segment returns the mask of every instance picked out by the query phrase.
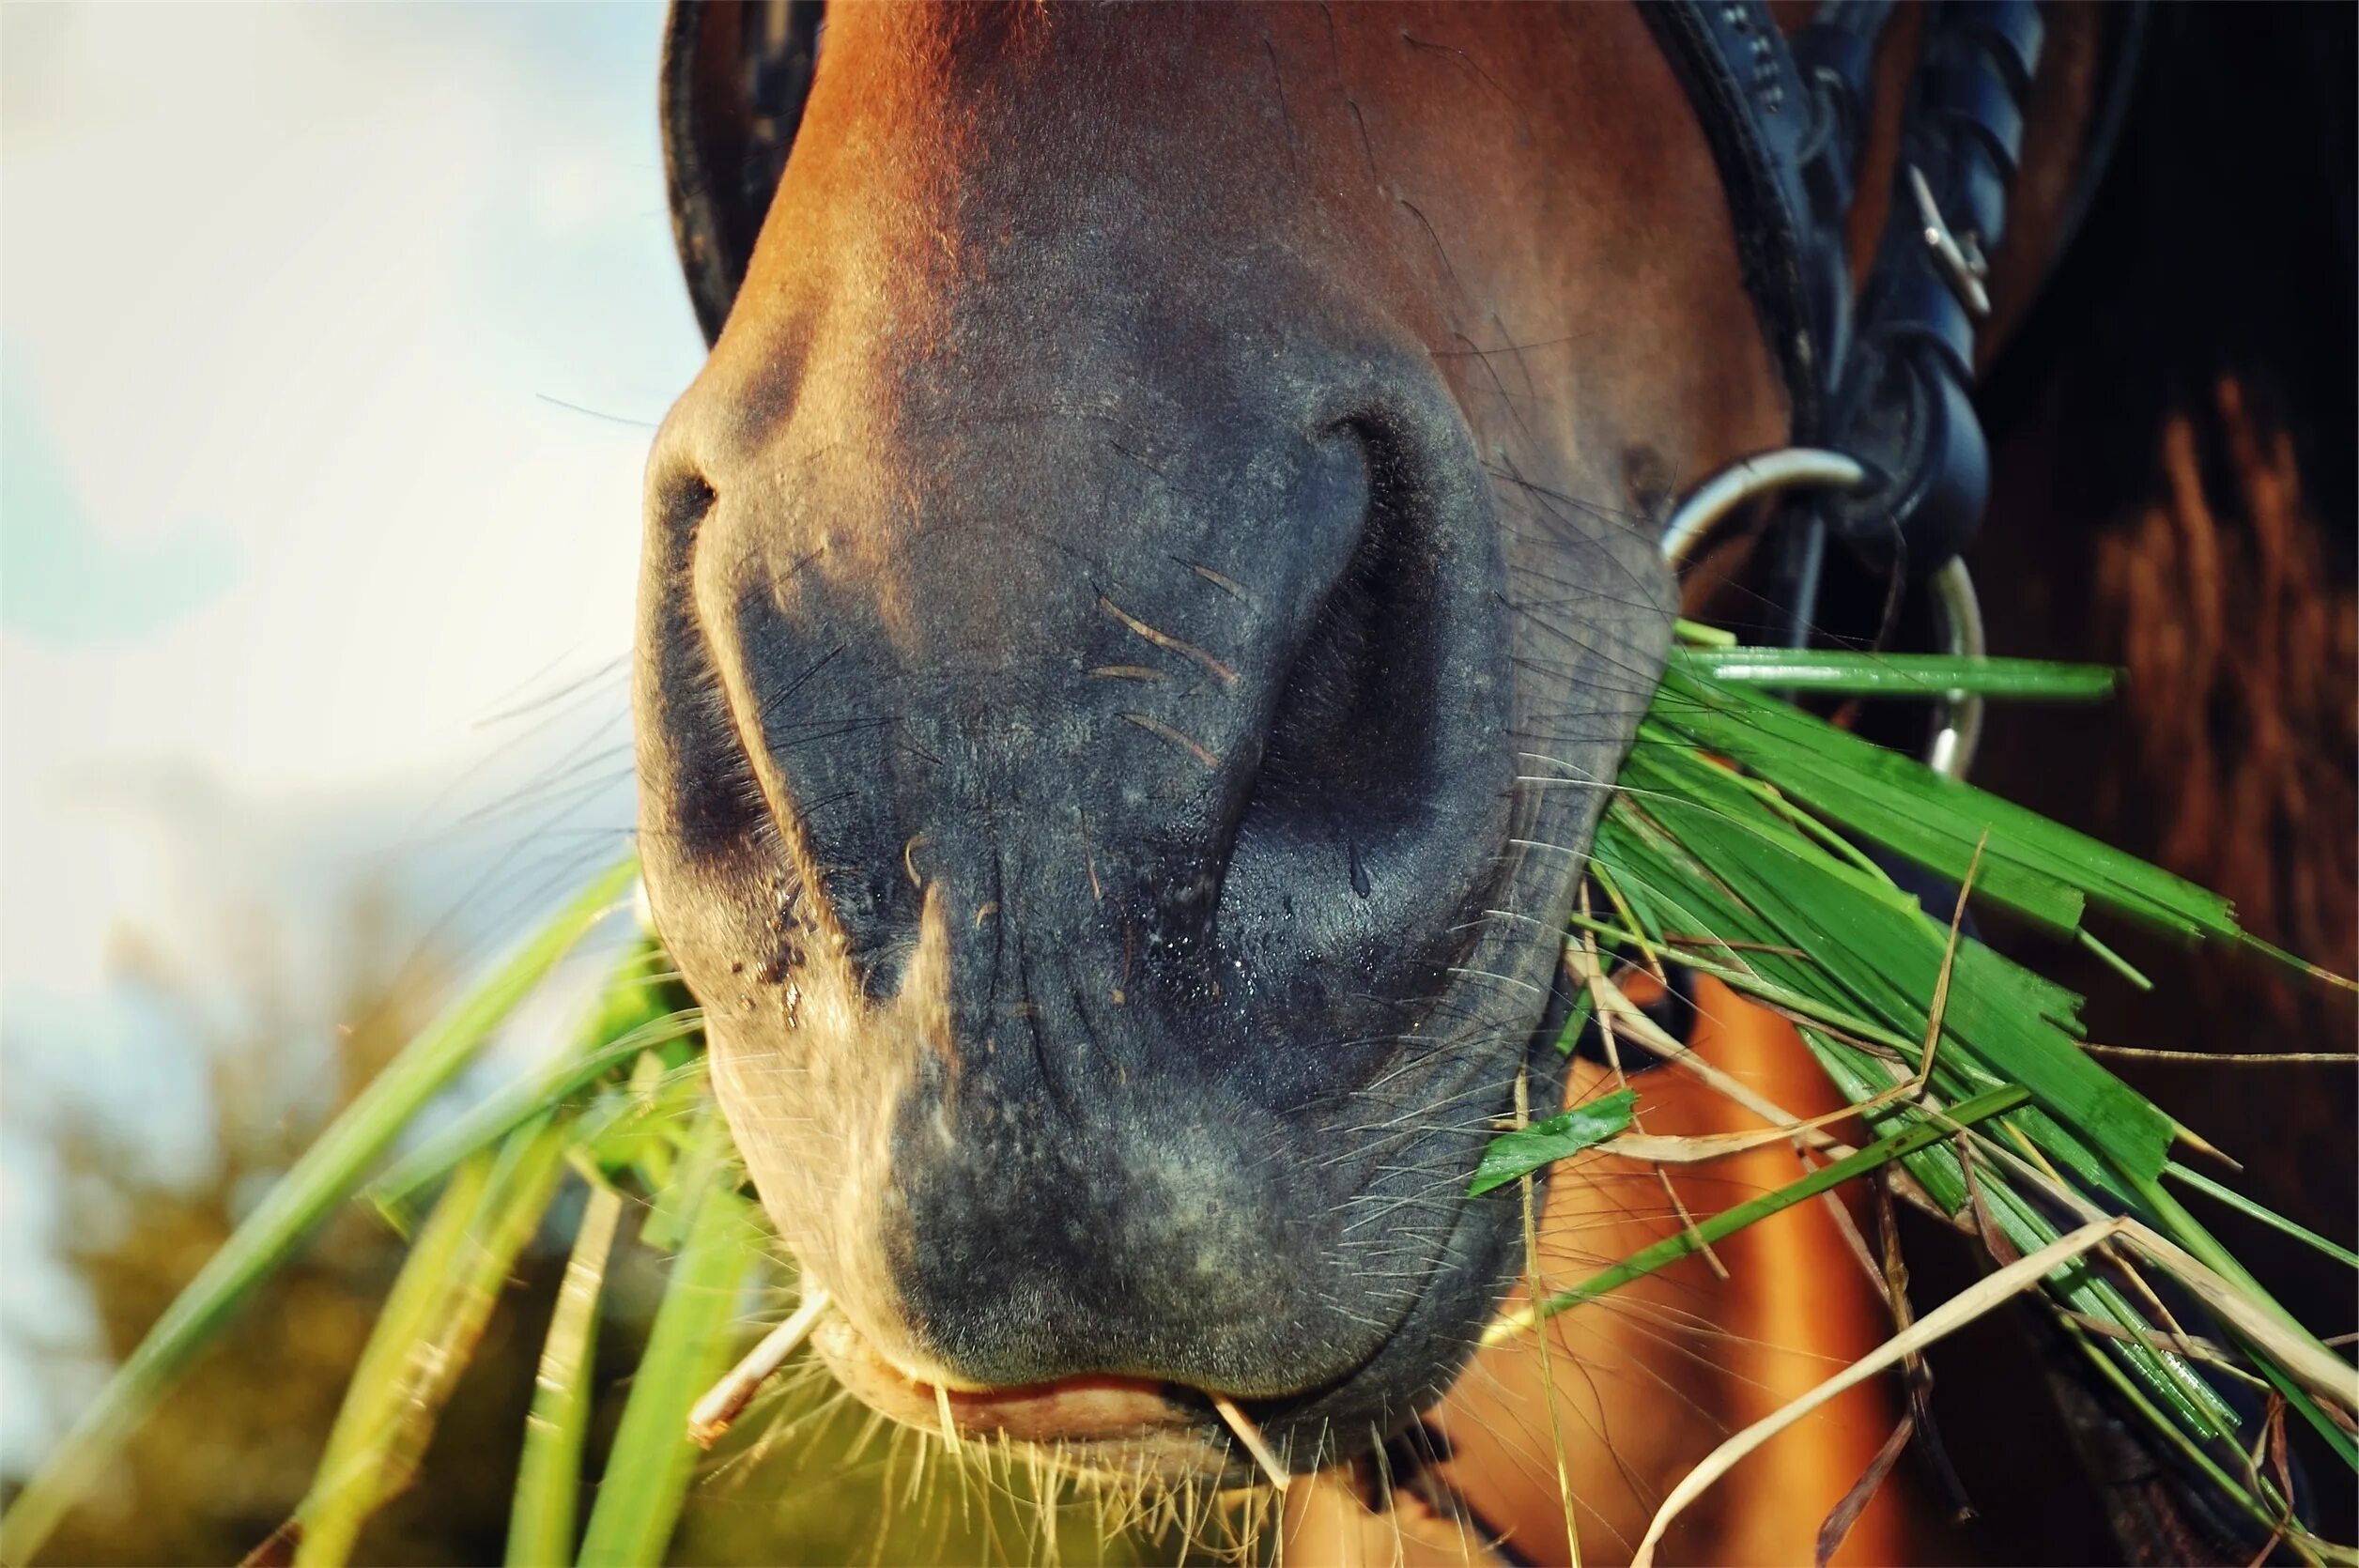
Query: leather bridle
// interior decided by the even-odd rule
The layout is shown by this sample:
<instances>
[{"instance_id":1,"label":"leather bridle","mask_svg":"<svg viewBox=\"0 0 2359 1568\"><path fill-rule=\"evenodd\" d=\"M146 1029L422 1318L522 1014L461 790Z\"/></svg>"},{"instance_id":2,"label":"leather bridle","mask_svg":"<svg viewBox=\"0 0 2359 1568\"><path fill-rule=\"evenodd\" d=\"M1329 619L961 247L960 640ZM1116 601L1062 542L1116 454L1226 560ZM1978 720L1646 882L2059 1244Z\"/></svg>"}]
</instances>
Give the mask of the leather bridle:
<instances>
[{"instance_id":1,"label":"leather bridle","mask_svg":"<svg viewBox=\"0 0 2359 1568\"><path fill-rule=\"evenodd\" d=\"M1719 523L1755 497L1788 489L1804 491L1777 537L1771 577L1789 645L1809 641L1828 537L1890 571L1927 582L1947 652L1982 653L1980 606L1960 553L1980 525L1989 497L1989 451L1972 396L1977 329L1988 316L1987 259L2002 239L2022 143L2025 103L2040 63L2044 26L2034 0L1945 0L1918 8L1922 32L1904 109L1889 214L1861 287L1854 294L1847 234L1862 131L1872 108L1875 52L1895 11L1893 0L1824 0L1811 23L1787 40L1760 0L1659 0L1642 8L1689 95L1712 148L1730 205L1746 283L1790 398L1793 446L1743 460L1700 484L1673 515L1663 546L1675 566L1693 557ZM2118 9L2110 82L2065 220L2068 238L2109 155L2143 30L2142 4ZM1979 702L1952 697L1927 755L1944 772L1964 773L1980 727Z\"/></svg>"},{"instance_id":2,"label":"leather bridle","mask_svg":"<svg viewBox=\"0 0 2359 1568\"><path fill-rule=\"evenodd\" d=\"M1875 48L1895 9L1889 0L1830 0L1790 43L1777 32L1765 5L1729 0L1666 0L1644 12L1693 100L1722 173L1749 287L1791 399L1795 444L1836 450L1858 461L1867 477L1820 509L1827 529L1851 544L1897 553L1921 572L1954 556L1978 523L1988 490L1987 454L1970 396L1977 324L1988 315L1984 257L2001 239L2021 143L2024 101L2039 62L2043 28L2033 0L1954 0L1923 8L1920 65L1909 85L1891 213L1855 305L1847 237L1860 137L1870 112Z\"/></svg>"},{"instance_id":3,"label":"leather bridle","mask_svg":"<svg viewBox=\"0 0 2359 1568\"><path fill-rule=\"evenodd\" d=\"M1745 282L1791 405L1791 446L1748 458L1707 479L1672 515L1664 546L1674 565L1693 557L1720 522L1761 495L1792 491L1772 548L1772 589L1790 644L1808 641L1827 541L1836 540L1882 568L1930 584L1945 643L1957 652L1981 652L1973 586L1957 556L1979 526L1990 490L1988 450L1972 397L1977 328L1989 314L1984 261L2003 238L2022 140L2025 102L2040 63L2043 28L2036 0L1937 0L1921 6L1918 61L1906 89L1890 214L1857 294L1846 237L1861 141L1872 108L1875 53L1896 11L1895 0L1824 0L1813 20L1789 41L1762 0L1642 0L1642 8L1704 126L1730 206ZM676 242L701 324L710 342L726 319L801 115L818 50L822 0L756 0L741 7L677 0L664 43L663 129ZM2105 162L2143 29L2143 0L2112 8L2113 56L2106 92L2065 220L2069 230ZM1973 705L1958 701L1935 744L1936 762L1959 772L1972 750ZM732 90L753 113L717 131L697 111L722 70L745 73Z\"/></svg>"}]
</instances>

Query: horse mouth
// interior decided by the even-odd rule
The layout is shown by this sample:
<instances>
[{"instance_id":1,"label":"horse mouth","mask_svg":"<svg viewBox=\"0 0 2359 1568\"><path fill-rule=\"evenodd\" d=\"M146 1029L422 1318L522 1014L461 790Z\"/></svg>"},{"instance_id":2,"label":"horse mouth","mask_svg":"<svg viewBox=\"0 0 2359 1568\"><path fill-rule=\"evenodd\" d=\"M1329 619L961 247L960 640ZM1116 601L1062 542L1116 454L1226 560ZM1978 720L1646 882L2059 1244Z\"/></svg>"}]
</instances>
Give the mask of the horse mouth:
<instances>
[{"instance_id":1,"label":"horse mouth","mask_svg":"<svg viewBox=\"0 0 2359 1568\"><path fill-rule=\"evenodd\" d=\"M1209 1480L1231 1483L1251 1479L1252 1461L1234 1452L1208 1394L1155 1379L1092 1374L1020 1387L952 1388L887 1359L840 1313L831 1313L812 1330L811 1348L843 1387L871 1409L950 1444L1010 1445L1054 1454L1059 1468L1087 1479L1146 1481L1173 1484Z\"/></svg>"}]
</instances>

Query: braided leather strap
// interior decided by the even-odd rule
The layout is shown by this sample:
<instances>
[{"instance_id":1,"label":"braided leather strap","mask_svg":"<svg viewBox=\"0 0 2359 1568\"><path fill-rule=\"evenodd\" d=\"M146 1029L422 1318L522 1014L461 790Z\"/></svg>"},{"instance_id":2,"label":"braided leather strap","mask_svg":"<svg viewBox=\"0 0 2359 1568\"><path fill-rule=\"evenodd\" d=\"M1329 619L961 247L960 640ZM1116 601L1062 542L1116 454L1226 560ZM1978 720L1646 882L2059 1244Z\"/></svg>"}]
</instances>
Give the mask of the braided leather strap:
<instances>
[{"instance_id":1,"label":"braided leather strap","mask_svg":"<svg viewBox=\"0 0 2359 1568\"><path fill-rule=\"evenodd\" d=\"M1857 312L1853 342L1833 388L1828 443L1860 459L1875 481L1866 491L1827 500L1823 513L1837 534L1870 555L1900 557L1912 576L1935 571L1966 545L1981 518L1989 489L1988 451L1971 398L1976 329L1989 309L1982 286L1983 258L2002 238L2022 142L2022 107L2040 57L2043 27L2034 0L1947 0L1928 13L1922 56L1904 122L1892 208Z\"/></svg>"},{"instance_id":2,"label":"braided leather strap","mask_svg":"<svg viewBox=\"0 0 2359 1568\"><path fill-rule=\"evenodd\" d=\"M1923 8L1920 53L1904 114L1893 207L1864 289L1852 300L1845 233L1872 96L1875 53L1895 9L1893 0L1827 0L1789 46L1762 0L1664 0L1645 12L1696 107L1727 190L1747 282L1790 394L1794 442L1849 453L1869 469L1865 486L1817 503L1789 563L1795 615L1807 617L1824 532L1924 576L1953 557L1979 523L1989 487L1987 449L1971 402L1976 324L1988 308L1981 291L1982 255L2000 242L2022 139L2023 103L2040 57L2043 28L2034 0L1942 0Z\"/></svg>"}]
</instances>

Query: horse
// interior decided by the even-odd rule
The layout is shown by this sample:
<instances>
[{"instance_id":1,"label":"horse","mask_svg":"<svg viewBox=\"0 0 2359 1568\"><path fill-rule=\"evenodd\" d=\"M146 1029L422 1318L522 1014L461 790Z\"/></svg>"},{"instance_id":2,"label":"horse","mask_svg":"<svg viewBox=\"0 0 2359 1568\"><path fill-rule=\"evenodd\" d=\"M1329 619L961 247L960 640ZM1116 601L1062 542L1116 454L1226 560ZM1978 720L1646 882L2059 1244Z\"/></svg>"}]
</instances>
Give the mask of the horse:
<instances>
[{"instance_id":1,"label":"horse","mask_svg":"<svg viewBox=\"0 0 2359 1568\"><path fill-rule=\"evenodd\" d=\"M1591 830L1660 670L1682 598L1662 537L1702 480L1829 425L1828 367L1892 240L1922 231L1975 323L1926 376L1913 430L1921 567L1953 556L1981 508L1965 387L2026 328L2120 131L2130 12L2059 7L2024 41L2015 19L1944 43L1939 12L1842 6L1830 33L1796 5L1470 7L1203 6L678 6L666 45L666 143L683 263L713 350L650 455L635 698L645 880L655 923L706 1011L716 1091L770 1220L827 1307L812 1341L832 1374L871 1407L922 1430L1041 1447L1081 1471L1173 1486L1351 1473L1301 1488L1287 1525L1297 1555L1616 1552L1724 1410L1645 1411L1645 1390L1596 1394L1603 1442L1573 1435L1580 1485L1529 1443L1534 1396L1648 1352L1629 1316L1556 1342L1554 1367L1469 1363L1503 1294L1543 1258L1617 1253L1675 1222L1596 1169L1546 1182L1533 1248L1513 1190L1469 1198L1464 1179L1493 1129L1598 1082L1551 1048L1568 1002L1559 960ZM1997 212L1926 189L1912 109L1963 50L2005 95L1949 102L2001 174ZM1832 1499L1768 1485L1673 1542L1698 1557L1793 1555ZM1798 578L1843 573L1822 521L1689 582L1695 601L1752 571L1795 619ZM1842 1357L1879 1338L1875 1295L1833 1288L1780 1308L1806 1354ZM1829 1219L1765 1247L1746 1278L1842 1273ZM1707 1008L1755 1070L1774 1071L1778 1049L1724 996ZM1842 1483L1873 1460L1879 1430L1825 1445ZM1773 1337L1731 1285L1700 1310ZM1871 1557L1908 1549L1889 1521L1855 1539ZM1695 1278L1652 1305L1698 1312Z\"/></svg>"}]
</instances>

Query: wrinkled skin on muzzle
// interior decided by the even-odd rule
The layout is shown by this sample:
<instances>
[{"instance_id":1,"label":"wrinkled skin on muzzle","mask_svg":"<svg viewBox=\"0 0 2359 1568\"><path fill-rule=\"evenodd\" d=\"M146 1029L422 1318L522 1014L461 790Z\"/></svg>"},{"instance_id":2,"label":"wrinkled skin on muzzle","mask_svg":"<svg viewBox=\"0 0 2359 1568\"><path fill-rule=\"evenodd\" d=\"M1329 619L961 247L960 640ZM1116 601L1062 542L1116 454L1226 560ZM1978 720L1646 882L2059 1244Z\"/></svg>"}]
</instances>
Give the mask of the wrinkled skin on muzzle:
<instances>
[{"instance_id":1,"label":"wrinkled skin on muzzle","mask_svg":"<svg viewBox=\"0 0 2359 1568\"><path fill-rule=\"evenodd\" d=\"M1518 1195L1463 1191L1522 1074L1544 1109L1562 1092L1550 1020L1563 926L1590 830L1660 665L1674 600L1654 541L1670 482L1777 437L1781 420L1700 137L1685 124L1615 132L1616 105L1680 101L1640 23L1620 11L932 9L848 8L833 19L812 100L749 275L710 363L667 422L651 463L638 684L643 851L657 923L705 1007L721 1103L771 1217L869 1355L911 1379L986 1391L1099 1374L1169 1385L1183 1426L1194 1390L1245 1398L1300 1468L1360 1448L1444 1389L1519 1266Z\"/></svg>"}]
</instances>

